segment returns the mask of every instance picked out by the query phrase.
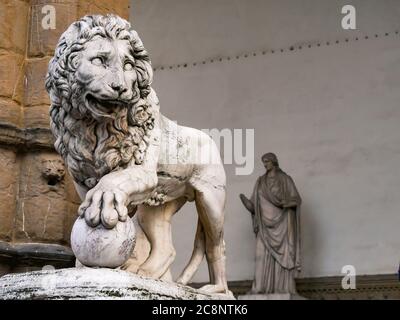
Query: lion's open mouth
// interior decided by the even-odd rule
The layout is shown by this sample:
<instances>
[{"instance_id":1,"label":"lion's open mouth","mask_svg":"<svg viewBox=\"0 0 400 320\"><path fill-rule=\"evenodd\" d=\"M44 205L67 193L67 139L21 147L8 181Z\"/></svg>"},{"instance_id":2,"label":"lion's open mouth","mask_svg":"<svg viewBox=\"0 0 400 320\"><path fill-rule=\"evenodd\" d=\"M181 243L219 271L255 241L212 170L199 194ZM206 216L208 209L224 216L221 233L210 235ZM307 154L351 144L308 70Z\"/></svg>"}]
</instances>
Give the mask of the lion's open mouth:
<instances>
[{"instance_id":1,"label":"lion's open mouth","mask_svg":"<svg viewBox=\"0 0 400 320\"><path fill-rule=\"evenodd\" d=\"M86 97L87 107L94 113L100 115L110 115L114 113L127 106L127 102L121 101L123 100L111 99L100 99L95 97L91 94L87 94Z\"/></svg>"}]
</instances>

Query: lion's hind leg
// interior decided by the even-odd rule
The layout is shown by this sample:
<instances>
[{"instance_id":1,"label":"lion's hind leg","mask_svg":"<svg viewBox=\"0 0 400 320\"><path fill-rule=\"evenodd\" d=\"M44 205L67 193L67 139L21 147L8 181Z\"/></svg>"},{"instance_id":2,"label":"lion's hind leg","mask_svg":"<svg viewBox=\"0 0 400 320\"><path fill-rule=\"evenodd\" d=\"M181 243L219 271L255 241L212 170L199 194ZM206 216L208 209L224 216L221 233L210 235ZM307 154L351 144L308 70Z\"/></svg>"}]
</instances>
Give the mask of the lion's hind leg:
<instances>
[{"instance_id":1,"label":"lion's hind leg","mask_svg":"<svg viewBox=\"0 0 400 320\"><path fill-rule=\"evenodd\" d=\"M177 278L176 282L183 285L187 285L197 271L204 257L205 253L205 239L203 227L199 217L197 225L197 229L194 242L194 246L192 254L190 259L186 266L179 277Z\"/></svg>"},{"instance_id":2,"label":"lion's hind leg","mask_svg":"<svg viewBox=\"0 0 400 320\"><path fill-rule=\"evenodd\" d=\"M210 278L210 284L199 289L211 293L227 293L228 291L225 266L225 246L223 238L224 211L226 198L225 187L217 187L205 184L196 188L196 199L195 197L196 206L203 229L205 240L205 248Z\"/></svg>"}]
</instances>

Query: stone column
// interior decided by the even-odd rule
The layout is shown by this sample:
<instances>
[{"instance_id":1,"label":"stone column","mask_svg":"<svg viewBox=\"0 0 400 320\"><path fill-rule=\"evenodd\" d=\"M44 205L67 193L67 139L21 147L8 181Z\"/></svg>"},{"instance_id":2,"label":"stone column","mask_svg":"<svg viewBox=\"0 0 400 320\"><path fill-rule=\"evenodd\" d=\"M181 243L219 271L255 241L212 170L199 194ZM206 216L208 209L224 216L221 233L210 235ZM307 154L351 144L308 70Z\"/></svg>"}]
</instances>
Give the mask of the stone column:
<instances>
[{"instance_id":1,"label":"stone column","mask_svg":"<svg viewBox=\"0 0 400 320\"><path fill-rule=\"evenodd\" d=\"M76 212L80 201L75 192L71 179L64 169L62 161L53 148L53 140L49 127L49 101L44 85L48 62L63 31L74 21L85 14L98 14L115 13L127 19L129 14L129 0L111 1L99 0L4 0L0 2L0 188L0 274L26 269L25 265L52 264L52 259L64 259L66 264L71 263L73 257L68 248L71 228L76 216ZM32 255L33 259L29 259L29 251L34 248ZM24 255L24 266L21 266L21 255Z\"/></svg>"}]
</instances>

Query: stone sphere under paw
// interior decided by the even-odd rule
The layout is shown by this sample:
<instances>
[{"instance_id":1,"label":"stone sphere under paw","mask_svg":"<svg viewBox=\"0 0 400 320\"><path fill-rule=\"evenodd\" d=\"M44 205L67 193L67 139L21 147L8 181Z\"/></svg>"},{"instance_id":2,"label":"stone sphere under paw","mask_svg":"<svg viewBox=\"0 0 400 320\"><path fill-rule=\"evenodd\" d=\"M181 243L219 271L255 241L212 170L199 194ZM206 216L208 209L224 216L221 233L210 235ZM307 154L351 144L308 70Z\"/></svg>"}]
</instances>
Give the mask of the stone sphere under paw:
<instances>
[{"instance_id":1,"label":"stone sphere under paw","mask_svg":"<svg viewBox=\"0 0 400 320\"><path fill-rule=\"evenodd\" d=\"M107 229L101 224L93 228L87 225L85 219L79 217L75 222L71 234L71 244L72 250L79 262L86 266L93 267L102 267L115 268L120 266L128 260L135 246L135 229L133 221L129 218L124 222L119 221L113 229Z\"/></svg>"}]
</instances>

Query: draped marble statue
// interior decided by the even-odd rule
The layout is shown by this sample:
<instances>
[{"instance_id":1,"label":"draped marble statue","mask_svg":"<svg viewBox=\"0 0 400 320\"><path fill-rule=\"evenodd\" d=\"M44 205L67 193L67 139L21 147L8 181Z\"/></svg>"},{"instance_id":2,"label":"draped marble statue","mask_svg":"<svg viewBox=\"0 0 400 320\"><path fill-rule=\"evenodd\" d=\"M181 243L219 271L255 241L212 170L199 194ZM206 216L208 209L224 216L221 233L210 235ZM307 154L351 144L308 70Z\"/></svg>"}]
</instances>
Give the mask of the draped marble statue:
<instances>
[{"instance_id":1,"label":"draped marble statue","mask_svg":"<svg viewBox=\"0 0 400 320\"><path fill-rule=\"evenodd\" d=\"M250 294L290 293L296 295L296 290L294 277L300 269L300 210L301 198L291 177L281 170L276 155L272 153L268 153L262 156L262 161L266 169L266 173L257 179L251 199L246 198L242 193L240 197L246 209L250 211L252 216L254 231L256 235L256 259L255 276Z\"/></svg>"}]
</instances>

